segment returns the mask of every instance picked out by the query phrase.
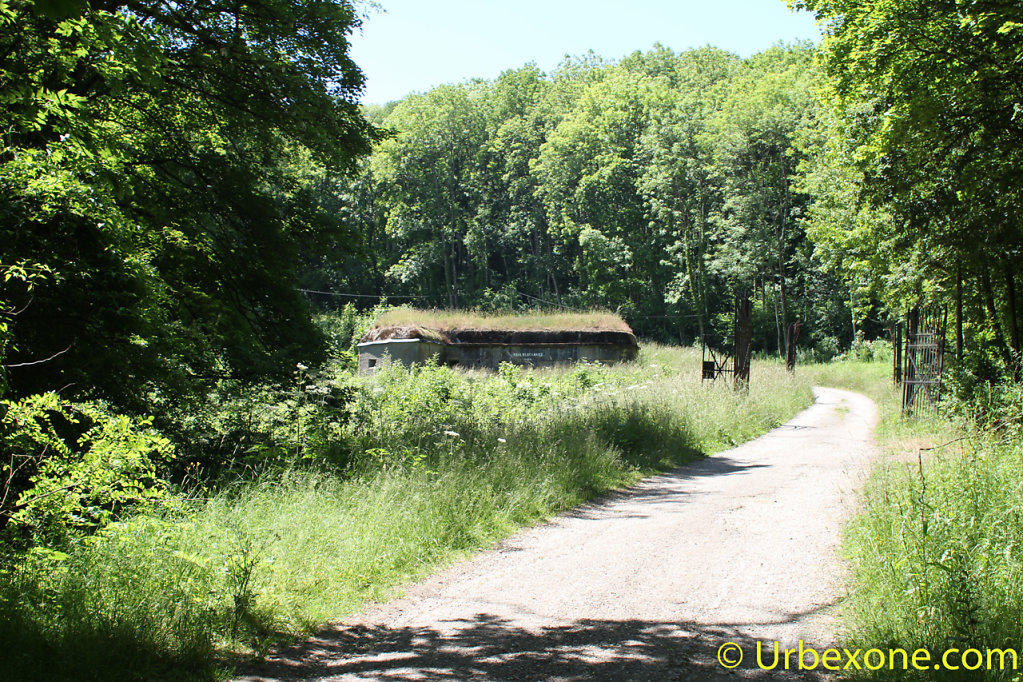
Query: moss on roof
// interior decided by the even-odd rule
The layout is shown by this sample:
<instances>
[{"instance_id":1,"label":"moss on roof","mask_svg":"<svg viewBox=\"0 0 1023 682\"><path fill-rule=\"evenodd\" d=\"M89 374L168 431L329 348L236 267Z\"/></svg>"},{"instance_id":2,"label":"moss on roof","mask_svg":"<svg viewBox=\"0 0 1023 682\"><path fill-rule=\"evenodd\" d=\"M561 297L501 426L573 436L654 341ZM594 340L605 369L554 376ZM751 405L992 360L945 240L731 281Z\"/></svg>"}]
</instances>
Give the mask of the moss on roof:
<instances>
[{"instance_id":1,"label":"moss on roof","mask_svg":"<svg viewBox=\"0 0 1023 682\"><path fill-rule=\"evenodd\" d=\"M590 312L586 313L560 312L549 313L535 312L516 314L450 310L419 310L399 308L384 312L373 324L373 328L388 327L418 327L440 331L467 330L592 331L614 331L632 333L631 329L618 315L607 312Z\"/></svg>"},{"instance_id":2,"label":"moss on roof","mask_svg":"<svg viewBox=\"0 0 1023 682\"><path fill-rule=\"evenodd\" d=\"M618 315L606 312L574 313L557 312L553 313L535 312L520 314L499 314L451 310L419 310L401 308L388 311L377 319L363 338L363 342L380 341L390 339L421 339L440 342L497 342L503 334L511 342L542 343L544 339L554 343L567 343L592 342L637 345L631 329Z\"/></svg>"}]
</instances>

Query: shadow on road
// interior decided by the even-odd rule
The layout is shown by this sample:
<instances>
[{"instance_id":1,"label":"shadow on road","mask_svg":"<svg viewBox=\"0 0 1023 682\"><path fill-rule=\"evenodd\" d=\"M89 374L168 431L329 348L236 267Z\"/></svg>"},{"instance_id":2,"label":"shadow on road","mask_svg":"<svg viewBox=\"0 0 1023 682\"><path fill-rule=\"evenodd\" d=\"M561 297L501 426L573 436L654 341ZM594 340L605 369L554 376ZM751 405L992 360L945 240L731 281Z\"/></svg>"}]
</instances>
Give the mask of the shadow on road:
<instances>
[{"instance_id":1,"label":"shadow on road","mask_svg":"<svg viewBox=\"0 0 1023 682\"><path fill-rule=\"evenodd\" d=\"M622 516L614 505L629 502L640 502L646 505L672 504L677 505L688 498L703 494L690 490L683 490L671 484L709 476L740 475L771 465L742 462L725 456L719 455L695 461L662 474L655 475L632 487L613 491L563 513L558 517L598 520L614 515L620 518L647 518L648 514L639 513L634 510ZM670 485L662 485L666 480Z\"/></svg>"},{"instance_id":2,"label":"shadow on road","mask_svg":"<svg viewBox=\"0 0 1023 682\"><path fill-rule=\"evenodd\" d=\"M756 641L740 634L733 626L659 622L582 620L565 626L525 629L495 616L480 614L470 621L449 621L436 628L421 627L337 626L266 661L240 669L241 679L253 682L275 680L593 680L681 680L750 679L813 680L826 679L818 672L785 671L783 659L773 671L758 670ZM743 649L743 662L732 671L722 668L717 659L719 648L732 641ZM774 663L773 643L762 643L763 664ZM793 622L807 614L791 615ZM798 667L793 655L790 668Z\"/></svg>"}]
</instances>

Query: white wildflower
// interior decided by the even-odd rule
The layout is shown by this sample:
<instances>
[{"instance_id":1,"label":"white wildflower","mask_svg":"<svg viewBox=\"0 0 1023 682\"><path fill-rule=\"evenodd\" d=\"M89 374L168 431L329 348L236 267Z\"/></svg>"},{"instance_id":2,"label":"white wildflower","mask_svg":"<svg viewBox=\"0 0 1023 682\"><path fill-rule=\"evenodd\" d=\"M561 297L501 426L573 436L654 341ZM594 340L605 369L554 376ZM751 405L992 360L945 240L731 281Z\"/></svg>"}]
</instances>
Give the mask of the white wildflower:
<instances>
[{"instance_id":1,"label":"white wildflower","mask_svg":"<svg viewBox=\"0 0 1023 682\"><path fill-rule=\"evenodd\" d=\"M446 430L442 433L447 436L454 437L460 437L460 434L454 431Z\"/></svg>"},{"instance_id":2,"label":"white wildflower","mask_svg":"<svg viewBox=\"0 0 1023 682\"><path fill-rule=\"evenodd\" d=\"M499 438L497 439L499 443L507 443L507 440L503 438Z\"/></svg>"}]
</instances>

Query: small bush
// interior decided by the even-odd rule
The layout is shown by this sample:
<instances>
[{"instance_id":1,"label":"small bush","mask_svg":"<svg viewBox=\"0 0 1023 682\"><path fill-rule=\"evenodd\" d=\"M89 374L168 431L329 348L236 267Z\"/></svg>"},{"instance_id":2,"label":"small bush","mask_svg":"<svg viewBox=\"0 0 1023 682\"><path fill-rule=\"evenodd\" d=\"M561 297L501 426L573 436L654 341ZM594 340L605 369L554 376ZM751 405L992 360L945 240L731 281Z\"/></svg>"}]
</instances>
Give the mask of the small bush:
<instances>
[{"instance_id":1,"label":"small bush","mask_svg":"<svg viewBox=\"0 0 1023 682\"><path fill-rule=\"evenodd\" d=\"M26 543L60 547L79 533L93 531L116 519L166 498L166 486L157 469L174 454L170 442L152 429L152 419L134 419L114 413L97 403L70 403L49 392L15 401L0 401L0 440L7 454L0 463L0 541L22 546Z\"/></svg>"},{"instance_id":2,"label":"small bush","mask_svg":"<svg viewBox=\"0 0 1023 682\"><path fill-rule=\"evenodd\" d=\"M1013 377L1011 372L989 357L973 356L968 363L955 366L946 376L943 386L944 396L942 407L944 413L957 420L967 428L974 427L998 430L1008 435L1023 436L1023 385Z\"/></svg>"},{"instance_id":3,"label":"small bush","mask_svg":"<svg viewBox=\"0 0 1023 682\"><path fill-rule=\"evenodd\" d=\"M864 340L862 332L858 332L852 344L848 355L853 359L865 362L891 362L893 358L893 350L891 342L884 339Z\"/></svg>"}]
</instances>

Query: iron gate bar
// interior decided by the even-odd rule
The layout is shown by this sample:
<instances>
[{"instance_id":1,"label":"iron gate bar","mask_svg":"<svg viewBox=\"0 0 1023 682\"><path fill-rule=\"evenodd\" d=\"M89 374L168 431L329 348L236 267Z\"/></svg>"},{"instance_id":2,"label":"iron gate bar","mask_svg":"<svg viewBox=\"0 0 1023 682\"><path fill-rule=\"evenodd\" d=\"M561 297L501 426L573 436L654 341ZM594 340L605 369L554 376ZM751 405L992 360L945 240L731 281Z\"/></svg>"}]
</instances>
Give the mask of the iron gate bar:
<instances>
[{"instance_id":1,"label":"iron gate bar","mask_svg":"<svg viewBox=\"0 0 1023 682\"><path fill-rule=\"evenodd\" d=\"M939 400L942 378L945 334L947 325L947 307L917 306L910 310L905 325L905 344L896 346L896 384L901 379L903 392L902 407L904 415L911 415L918 405L921 393L932 410ZM897 326L896 338L901 341L903 324Z\"/></svg>"}]
</instances>

